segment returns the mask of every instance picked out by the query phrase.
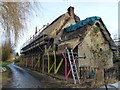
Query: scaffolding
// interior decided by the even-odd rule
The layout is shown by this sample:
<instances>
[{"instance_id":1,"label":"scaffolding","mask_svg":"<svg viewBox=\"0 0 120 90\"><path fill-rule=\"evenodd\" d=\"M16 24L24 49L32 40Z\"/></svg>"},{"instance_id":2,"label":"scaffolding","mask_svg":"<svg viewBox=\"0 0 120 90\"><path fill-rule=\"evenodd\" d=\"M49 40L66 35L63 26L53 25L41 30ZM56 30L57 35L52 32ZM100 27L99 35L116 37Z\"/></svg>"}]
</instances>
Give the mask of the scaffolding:
<instances>
[{"instance_id":1,"label":"scaffolding","mask_svg":"<svg viewBox=\"0 0 120 90\"><path fill-rule=\"evenodd\" d=\"M46 41L45 38L46 37L44 31L43 32L42 38L43 46L44 47L39 46L41 45L35 46L38 47L41 53L40 55L40 53L36 54L32 54L31 56L25 56L25 60L24 62L26 67L30 66L31 68L35 70L37 69L43 73L46 71L46 67L47 69L47 73L49 74L53 71L54 74L57 74L60 69L60 68L62 65L64 61L64 72L65 80L67 80L70 75L70 73L72 73L74 82L75 85L77 80L76 81L75 76L76 78L75 73L77 73L77 78L79 82L79 77L77 69L77 67L75 68L76 70L77 71L73 73L73 67L77 65L75 64L77 59L77 58L74 57L74 54L72 58L74 62L74 63L70 63L71 62L70 60L69 62L70 59L69 55L66 55L69 53L65 51L68 50L66 44L66 40L65 43L65 47L64 51L62 51L60 55L61 55L61 59L58 63L57 57L56 59L57 55L55 50L52 50L51 54L50 51L52 47L51 46L47 46L48 43L50 43L50 41ZM51 62L51 57L50 55L52 54L54 58L53 57L53 62ZM68 62L69 63L71 64L69 65L72 67L67 67L69 66ZM51 44L55 45L54 43Z\"/></svg>"}]
</instances>

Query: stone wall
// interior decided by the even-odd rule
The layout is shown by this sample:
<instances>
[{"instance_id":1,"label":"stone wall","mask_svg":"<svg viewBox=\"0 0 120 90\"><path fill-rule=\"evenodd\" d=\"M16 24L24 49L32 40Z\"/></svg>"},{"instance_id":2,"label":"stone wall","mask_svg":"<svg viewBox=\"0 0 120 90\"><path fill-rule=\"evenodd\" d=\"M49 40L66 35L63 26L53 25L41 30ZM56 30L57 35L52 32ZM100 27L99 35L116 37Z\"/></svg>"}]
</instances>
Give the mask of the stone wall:
<instances>
[{"instance_id":1,"label":"stone wall","mask_svg":"<svg viewBox=\"0 0 120 90\"><path fill-rule=\"evenodd\" d=\"M112 62L113 56L113 54L108 43L109 42L105 40L102 33L101 34L101 29L98 27L94 25L95 26L91 26L91 29L86 32L87 33L83 41L78 47L78 56L80 57L85 55L86 57L85 59L81 58L79 58L79 64L78 62L79 67L84 66L91 66L104 68L108 68L113 66L113 60Z\"/></svg>"}]
</instances>

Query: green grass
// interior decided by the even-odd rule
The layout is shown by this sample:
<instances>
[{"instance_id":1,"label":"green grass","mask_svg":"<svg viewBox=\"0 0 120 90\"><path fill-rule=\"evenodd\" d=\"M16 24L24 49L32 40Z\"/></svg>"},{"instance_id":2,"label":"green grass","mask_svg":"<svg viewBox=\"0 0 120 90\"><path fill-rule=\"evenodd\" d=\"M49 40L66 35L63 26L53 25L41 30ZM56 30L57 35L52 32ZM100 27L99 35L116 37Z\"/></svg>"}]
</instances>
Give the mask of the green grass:
<instances>
[{"instance_id":1,"label":"green grass","mask_svg":"<svg viewBox=\"0 0 120 90\"><path fill-rule=\"evenodd\" d=\"M22 65L22 61L17 60L19 61L14 61L14 64L20 66Z\"/></svg>"},{"instance_id":2,"label":"green grass","mask_svg":"<svg viewBox=\"0 0 120 90\"><path fill-rule=\"evenodd\" d=\"M2 72L2 79L1 77L2 82L2 86L6 85L11 79L11 71L9 67L7 65L11 63L9 62L1 62L0 65L0 67L5 67L7 70L4 72Z\"/></svg>"},{"instance_id":3,"label":"green grass","mask_svg":"<svg viewBox=\"0 0 120 90\"><path fill-rule=\"evenodd\" d=\"M0 67L5 67L9 64L11 63L9 62L1 62L0 65Z\"/></svg>"},{"instance_id":4,"label":"green grass","mask_svg":"<svg viewBox=\"0 0 120 90\"><path fill-rule=\"evenodd\" d=\"M10 68L6 65L10 64L10 62L1 62L0 65L0 67L5 67L6 68L8 72L10 72Z\"/></svg>"}]
</instances>

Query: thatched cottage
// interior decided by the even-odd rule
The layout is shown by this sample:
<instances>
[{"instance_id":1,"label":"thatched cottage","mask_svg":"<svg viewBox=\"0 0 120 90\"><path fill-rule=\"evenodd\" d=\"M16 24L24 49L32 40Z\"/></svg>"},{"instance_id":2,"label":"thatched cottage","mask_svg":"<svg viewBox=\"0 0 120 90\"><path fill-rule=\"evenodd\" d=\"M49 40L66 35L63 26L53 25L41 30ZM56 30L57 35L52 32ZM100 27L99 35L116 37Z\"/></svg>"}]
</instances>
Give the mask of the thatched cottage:
<instances>
[{"instance_id":1,"label":"thatched cottage","mask_svg":"<svg viewBox=\"0 0 120 90\"><path fill-rule=\"evenodd\" d=\"M68 12L64 14L59 17L48 26L42 33L46 34L46 38L50 38L48 39L52 42L50 43L55 45L55 48L53 45L51 50L55 49L57 48L56 52L59 54L66 49L64 48L66 47L73 50L74 52L78 53L78 57L84 56L87 58L80 58L78 61L78 66L86 66L103 67L107 68L112 67L113 63L113 50L115 50L115 46L114 42L111 37L109 32L103 22L101 18L96 16L87 18L84 20L82 20L80 21L79 17L74 14L74 9L73 7L69 7L68 10ZM50 45L48 48L51 47ZM50 51L49 49L48 51Z\"/></svg>"},{"instance_id":2,"label":"thatched cottage","mask_svg":"<svg viewBox=\"0 0 120 90\"><path fill-rule=\"evenodd\" d=\"M106 27L101 18L97 16L89 17L84 20L80 20L80 19L74 12L74 7L69 7L67 13L64 14L60 16L51 23L52 24L47 25L44 29L39 35L35 37L35 39L31 41L28 45L23 48L22 49L22 54L27 55L28 52L33 54L37 53L41 55L42 55L46 52L49 52L50 56L53 56L53 51L56 51L57 57L57 61L59 64L59 59L64 57L60 54L65 51L66 46L69 49L73 50L78 55L77 66L80 67L94 67L105 68L109 68L113 66L113 55L115 50L116 50L114 42L112 39L110 34ZM63 68L64 68L64 64L60 67ZM51 61L51 64L54 63L54 62L55 61ZM59 71L63 70L64 69L60 69ZM85 57L83 58L78 58L80 57ZM44 61L41 61L41 65L42 63ZM52 58L50 59L52 60ZM47 66L47 63L46 64Z\"/></svg>"}]
</instances>

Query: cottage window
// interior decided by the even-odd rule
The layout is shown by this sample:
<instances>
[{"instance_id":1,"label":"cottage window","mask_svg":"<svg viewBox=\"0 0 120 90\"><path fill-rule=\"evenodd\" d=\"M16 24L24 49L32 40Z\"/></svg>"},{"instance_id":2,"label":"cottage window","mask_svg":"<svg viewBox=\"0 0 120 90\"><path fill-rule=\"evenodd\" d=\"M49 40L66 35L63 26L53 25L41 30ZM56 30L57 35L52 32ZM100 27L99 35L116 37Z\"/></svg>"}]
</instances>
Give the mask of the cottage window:
<instances>
[{"instance_id":1,"label":"cottage window","mask_svg":"<svg viewBox=\"0 0 120 90\"><path fill-rule=\"evenodd\" d=\"M97 21L96 26L100 27L100 25Z\"/></svg>"},{"instance_id":2,"label":"cottage window","mask_svg":"<svg viewBox=\"0 0 120 90\"><path fill-rule=\"evenodd\" d=\"M100 51L103 51L103 48L100 48Z\"/></svg>"}]
</instances>

